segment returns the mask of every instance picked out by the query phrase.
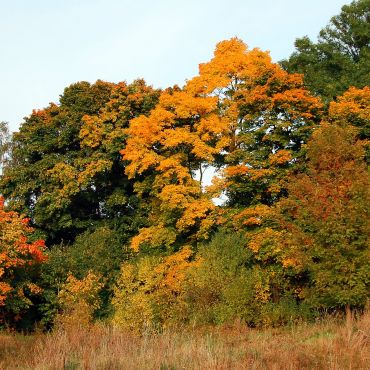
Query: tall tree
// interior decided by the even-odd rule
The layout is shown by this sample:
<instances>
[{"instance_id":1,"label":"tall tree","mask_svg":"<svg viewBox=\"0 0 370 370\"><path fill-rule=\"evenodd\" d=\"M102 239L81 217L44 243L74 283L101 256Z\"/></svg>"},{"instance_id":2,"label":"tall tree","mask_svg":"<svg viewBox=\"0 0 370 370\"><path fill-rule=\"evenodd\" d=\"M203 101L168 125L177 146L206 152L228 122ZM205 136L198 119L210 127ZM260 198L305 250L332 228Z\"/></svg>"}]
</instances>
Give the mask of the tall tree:
<instances>
[{"instance_id":1,"label":"tall tree","mask_svg":"<svg viewBox=\"0 0 370 370\"><path fill-rule=\"evenodd\" d=\"M286 255L285 264L299 271L306 271L310 279L310 284L303 289L303 296L315 305L320 307L339 308L348 305L356 307L365 305L369 293L370 270L367 262L369 257L368 241L369 235L369 221L370 187L366 166L363 160L364 154L363 143L356 139L356 133L350 126L323 125L314 135L308 147L309 166L307 174L302 174L292 178L289 187L289 197L279 204L283 218L281 225L286 232L283 243Z\"/></svg>"},{"instance_id":2,"label":"tall tree","mask_svg":"<svg viewBox=\"0 0 370 370\"><path fill-rule=\"evenodd\" d=\"M300 75L287 73L272 61L269 54L258 49L249 50L241 40L235 38L218 43L213 59L207 63L201 64L199 76L188 82L188 90L194 94L217 97L219 115L227 128L226 137L228 141L213 163L221 170L221 177L218 181L219 186L226 192L229 207L246 207L257 204L273 204L284 191L281 186L281 180L286 175L286 171L299 155L302 146L307 140L313 128L318 123L321 111L321 102L305 89Z\"/></svg>"},{"instance_id":3,"label":"tall tree","mask_svg":"<svg viewBox=\"0 0 370 370\"><path fill-rule=\"evenodd\" d=\"M209 229L216 221L210 216L215 208L211 200L213 193L204 191L201 181L203 169L211 165L221 169L222 177L217 180L213 190L226 190L229 205L240 207L263 203L274 203L281 193L280 179L285 168L293 161L318 119L321 103L304 89L301 76L289 74L272 62L268 54L257 49L249 50L241 40L234 38L218 43L212 61L200 65L199 75L190 80L182 90L174 89L163 93L157 106L148 117L144 116L131 121L126 148L122 152L123 158L131 163L126 168L126 173L131 177L137 176L137 188L152 200L152 209L148 228L142 229L138 237L133 240L135 248L144 243L160 246L168 246L177 242L193 242L207 236ZM148 170L154 178L147 176ZM144 176L144 181L140 181L140 176ZM196 178L196 170L200 176Z\"/></svg>"},{"instance_id":4,"label":"tall tree","mask_svg":"<svg viewBox=\"0 0 370 370\"><path fill-rule=\"evenodd\" d=\"M47 108L40 110L34 110L25 120L21 126L19 132L13 134L11 160L6 166L1 181L0 187L11 208L29 216L33 225L37 226L38 230L43 232L50 242L72 238L76 228L82 220L92 213L91 204L87 207L88 191L83 192L73 198L74 203L72 206L71 201L76 192L73 180L74 173L71 168L78 159L86 157L87 153L81 153L79 134L83 115L97 113L104 103L108 101L112 85L99 80L94 86L86 82L76 83L65 89L58 105L51 103ZM65 181L70 181L70 186L64 191L64 197L56 197L59 188L57 180L58 176Z\"/></svg>"},{"instance_id":5,"label":"tall tree","mask_svg":"<svg viewBox=\"0 0 370 370\"><path fill-rule=\"evenodd\" d=\"M329 25L320 31L317 43L312 42L308 37L297 39L295 43L296 50L288 59L281 62L283 68L290 72L304 73L305 82L312 92L322 97L327 104L336 97L340 95L351 86L361 88L370 84L370 0L357 0L348 5L344 5L340 14L331 18Z\"/></svg>"},{"instance_id":6,"label":"tall tree","mask_svg":"<svg viewBox=\"0 0 370 370\"><path fill-rule=\"evenodd\" d=\"M128 138L126 148L121 151L123 158L129 162L126 168L126 172L130 178L136 178L136 189L142 198L147 198L150 211L148 224L133 241L133 248L137 250L142 243L157 247L169 247L175 243L178 238L189 236L193 241L199 237L205 237L212 222L208 217L214 208L209 196L203 193L202 184L195 177L196 171L200 171L200 178L207 163L212 161L214 154L220 151L223 145L221 135L225 128L217 114L217 99L211 97L195 96L176 88L167 90L161 95L158 105L148 117L142 116L131 121L130 126L127 130Z\"/></svg>"},{"instance_id":7,"label":"tall tree","mask_svg":"<svg viewBox=\"0 0 370 370\"><path fill-rule=\"evenodd\" d=\"M370 272L368 264L369 252L369 212L370 196L369 178L364 157L368 140L363 140L363 135L370 117L368 104L363 104L368 98L368 87L361 90L352 88L336 101L331 103L329 109L329 123L325 122L315 131L307 146L307 168L305 172L296 174L288 179L287 189L289 195L274 206L252 214L245 215L244 226L249 228L249 247L255 254L256 260L267 269L279 271L280 276L289 277L291 286L300 299L304 299L315 307L324 308L363 307L368 299ZM256 224L264 227L251 229Z\"/></svg>"},{"instance_id":8,"label":"tall tree","mask_svg":"<svg viewBox=\"0 0 370 370\"><path fill-rule=\"evenodd\" d=\"M45 236L48 244L73 241L78 234L104 220L114 223L118 216L122 225L129 223L136 204L132 197L132 185L124 174L124 166L120 159L119 152L124 142L124 135L122 130L134 116L147 113L156 103L158 92L139 81L129 85L125 83L114 84L101 81L95 83L79 82L65 89L58 105L52 104L45 109L33 111L21 126L19 132L14 134L12 145L12 160L6 165L0 186L4 195L12 208L30 216L32 222Z\"/></svg>"}]
</instances>

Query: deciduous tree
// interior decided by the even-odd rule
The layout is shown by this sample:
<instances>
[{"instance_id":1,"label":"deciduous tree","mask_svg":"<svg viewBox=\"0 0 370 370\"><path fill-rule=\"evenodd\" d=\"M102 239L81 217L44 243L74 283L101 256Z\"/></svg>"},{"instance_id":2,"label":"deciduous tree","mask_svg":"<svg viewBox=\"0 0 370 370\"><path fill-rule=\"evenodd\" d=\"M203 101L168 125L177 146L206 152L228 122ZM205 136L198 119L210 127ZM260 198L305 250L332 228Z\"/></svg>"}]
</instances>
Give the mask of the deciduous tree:
<instances>
[{"instance_id":1,"label":"deciduous tree","mask_svg":"<svg viewBox=\"0 0 370 370\"><path fill-rule=\"evenodd\" d=\"M350 125L345 126L323 123L315 133L307 148L308 164L307 172L298 174L289 179L288 190L289 196L283 199L271 210L266 222L265 227L250 235L249 247L254 251L257 259L265 266L281 266L284 270L284 274L296 280L296 294L298 299L304 299L315 307L323 308L363 307L368 297L370 276L370 270L367 262L369 257L368 239L369 235L369 180L364 159L363 142L357 138L358 130Z\"/></svg>"},{"instance_id":2,"label":"deciduous tree","mask_svg":"<svg viewBox=\"0 0 370 370\"><path fill-rule=\"evenodd\" d=\"M370 0L357 0L348 5L344 5L339 15L332 17L328 25L320 31L317 43L312 42L308 37L298 38L295 43L296 50L288 59L281 62L282 66L289 72L304 73L305 82L312 92L321 96L327 105L336 97L342 94L351 86L361 88L370 84L369 78L370 74L369 64L370 52Z\"/></svg>"},{"instance_id":3,"label":"deciduous tree","mask_svg":"<svg viewBox=\"0 0 370 370\"><path fill-rule=\"evenodd\" d=\"M214 212L215 207L211 200L214 191L225 191L231 206L244 207L259 203L270 204L277 200L282 192L280 181L289 165L293 163L303 143L307 140L320 112L321 103L304 89L301 76L289 74L272 62L268 54L257 49L249 50L241 40L235 38L218 43L212 61L200 65L199 75L188 81L183 89L169 89L161 95L158 106L147 116L142 116L132 120L127 131L128 137L126 149L122 150L123 159L129 161L126 172L130 178L137 177L136 190L151 201L151 210L148 227L143 229L133 241L133 246L136 250L142 243L158 247L168 247L184 240L191 243L208 237L210 228L215 224ZM211 192L205 192L202 185L203 170L209 165L221 169L221 179L217 180Z\"/></svg>"},{"instance_id":4,"label":"deciduous tree","mask_svg":"<svg viewBox=\"0 0 370 370\"><path fill-rule=\"evenodd\" d=\"M65 89L59 104L52 104L43 110L35 110L22 124L18 133L14 134L12 145L12 160L7 164L2 177L0 187L12 208L28 215L37 229L45 235L48 244L73 241L77 235L103 222L109 223L110 227L121 229L123 234L128 233L133 221L137 202L132 190L132 184L124 173L124 165L120 160L119 151L124 144L123 128L128 125L128 121L135 116L148 113L156 103L158 92L145 85L144 81L137 81L129 85L125 83L112 84L98 80L94 85L84 82L76 83Z\"/></svg>"}]
</instances>

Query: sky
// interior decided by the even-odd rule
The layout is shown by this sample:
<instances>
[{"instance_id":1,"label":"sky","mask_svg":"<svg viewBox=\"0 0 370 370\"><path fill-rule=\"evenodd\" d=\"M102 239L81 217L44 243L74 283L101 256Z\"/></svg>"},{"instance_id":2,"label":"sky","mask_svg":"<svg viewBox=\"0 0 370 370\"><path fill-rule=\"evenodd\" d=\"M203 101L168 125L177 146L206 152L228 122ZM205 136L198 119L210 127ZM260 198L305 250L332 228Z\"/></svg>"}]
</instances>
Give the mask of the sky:
<instances>
[{"instance_id":1,"label":"sky","mask_svg":"<svg viewBox=\"0 0 370 370\"><path fill-rule=\"evenodd\" d=\"M155 87L165 87L177 84L181 86L189 79L197 74L198 64L210 60L217 42L236 36L248 44L250 48L257 47L263 50L269 50L274 62L286 58L293 52L295 39L306 35L315 41L319 32L329 21L332 16L339 14L342 6L351 0L167 0L0 0L0 121L7 121L12 131L17 130L23 119L35 109L46 107L51 102L57 102L65 87L77 81L93 82L99 79L114 82L125 81L130 82L137 78L142 78Z\"/></svg>"}]
</instances>

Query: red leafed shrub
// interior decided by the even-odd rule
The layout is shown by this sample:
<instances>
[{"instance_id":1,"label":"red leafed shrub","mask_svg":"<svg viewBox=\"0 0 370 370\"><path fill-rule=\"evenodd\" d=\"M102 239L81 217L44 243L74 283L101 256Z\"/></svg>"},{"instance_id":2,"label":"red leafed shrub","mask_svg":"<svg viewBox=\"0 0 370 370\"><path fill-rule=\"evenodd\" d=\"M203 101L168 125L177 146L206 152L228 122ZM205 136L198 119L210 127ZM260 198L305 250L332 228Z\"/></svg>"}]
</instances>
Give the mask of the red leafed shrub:
<instances>
[{"instance_id":1,"label":"red leafed shrub","mask_svg":"<svg viewBox=\"0 0 370 370\"><path fill-rule=\"evenodd\" d=\"M20 319L25 312L33 305L33 298L41 293L42 290L36 283L39 265L47 259L44 253L45 245L43 240L32 241L32 236L33 230L29 225L29 220L15 212L4 210L4 198L0 196L0 324L15 322Z\"/></svg>"}]
</instances>

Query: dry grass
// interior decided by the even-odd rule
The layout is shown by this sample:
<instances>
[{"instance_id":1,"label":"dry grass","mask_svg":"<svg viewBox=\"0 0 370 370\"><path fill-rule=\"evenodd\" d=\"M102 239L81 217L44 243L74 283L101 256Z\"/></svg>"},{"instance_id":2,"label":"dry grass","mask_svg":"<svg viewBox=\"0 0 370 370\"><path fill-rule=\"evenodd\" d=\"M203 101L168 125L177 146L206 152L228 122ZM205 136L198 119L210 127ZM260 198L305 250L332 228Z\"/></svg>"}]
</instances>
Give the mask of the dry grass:
<instances>
[{"instance_id":1,"label":"dry grass","mask_svg":"<svg viewBox=\"0 0 370 370\"><path fill-rule=\"evenodd\" d=\"M14 334L0 334L0 369L133 369L158 369L162 370L193 369L331 369L369 369L370 359L369 349L370 317L369 313L358 320L339 324L330 319L316 324L305 324L288 328L259 330L251 329L238 325L231 327L207 328L190 330L169 331L159 334L146 334L139 336L103 326L96 325L88 329L75 329L67 331L56 331L50 334L35 334L31 336L25 336Z\"/></svg>"}]
</instances>

